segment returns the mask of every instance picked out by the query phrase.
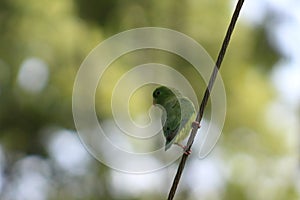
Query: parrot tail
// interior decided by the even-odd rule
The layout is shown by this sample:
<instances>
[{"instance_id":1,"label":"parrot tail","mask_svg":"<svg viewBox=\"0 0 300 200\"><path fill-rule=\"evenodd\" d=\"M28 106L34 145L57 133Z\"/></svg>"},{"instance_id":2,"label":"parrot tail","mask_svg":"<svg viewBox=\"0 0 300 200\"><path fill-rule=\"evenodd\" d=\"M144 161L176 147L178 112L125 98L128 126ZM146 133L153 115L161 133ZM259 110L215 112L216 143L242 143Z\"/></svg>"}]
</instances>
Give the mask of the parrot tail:
<instances>
[{"instance_id":1,"label":"parrot tail","mask_svg":"<svg viewBox=\"0 0 300 200\"><path fill-rule=\"evenodd\" d=\"M171 146L172 145L172 141L166 141L165 146L165 151L167 151Z\"/></svg>"}]
</instances>

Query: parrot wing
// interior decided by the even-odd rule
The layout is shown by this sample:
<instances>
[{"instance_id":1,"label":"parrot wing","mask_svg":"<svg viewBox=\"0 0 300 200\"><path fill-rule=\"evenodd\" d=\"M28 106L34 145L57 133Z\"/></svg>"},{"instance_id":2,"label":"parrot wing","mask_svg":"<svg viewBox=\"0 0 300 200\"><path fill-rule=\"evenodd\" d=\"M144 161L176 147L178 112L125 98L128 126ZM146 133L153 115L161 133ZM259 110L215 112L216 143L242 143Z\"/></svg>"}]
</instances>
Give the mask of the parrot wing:
<instances>
[{"instance_id":1,"label":"parrot wing","mask_svg":"<svg viewBox=\"0 0 300 200\"><path fill-rule=\"evenodd\" d=\"M164 135L166 139L165 149L167 150L173 143L176 136L180 127L181 117L181 113L180 104L177 98L175 98L175 99L166 103L164 107L166 112L166 120L164 124L163 125L163 129Z\"/></svg>"},{"instance_id":2,"label":"parrot wing","mask_svg":"<svg viewBox=\"0 0 300 200\"><path fill-rule=\"evenodd\" d=\"M185 139L188 135L190 131L191 127L191 124L194 119L196 112L192 102L188 99L184 97L178 99L176 103L170 108L172 109L166 108L167 113L167 117L166 122L163 129L164 131L164 135L166 139L165 150L166 150L175 142L180 142Z\"/></svg>"}]
</instances>

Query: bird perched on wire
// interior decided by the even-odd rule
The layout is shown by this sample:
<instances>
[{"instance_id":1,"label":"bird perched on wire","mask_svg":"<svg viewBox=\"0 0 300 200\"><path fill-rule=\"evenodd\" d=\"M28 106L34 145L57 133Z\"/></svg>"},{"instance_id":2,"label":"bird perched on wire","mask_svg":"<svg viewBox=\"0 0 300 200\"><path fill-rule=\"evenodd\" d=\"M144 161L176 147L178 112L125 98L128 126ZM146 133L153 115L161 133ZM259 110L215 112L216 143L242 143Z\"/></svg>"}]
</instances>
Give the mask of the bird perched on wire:
<instances>
[{"instance_id":1,"label":"bird perched on wire","mask_svg":"<svg viewBox=\"0 0 300 200\"><path fill-rule=\"evenodd\" d=\"M188 98L183 96L179 91L173 88L169 88L164 86L160 86L154 90L153 95L153 105L157 105L161 107L164 111L162 115L162 120L161 118L163 129L163 133L166 140L165 146L165 150L168 150L173 143L183 148L186 154L190 154L190 151L186 151L186 147L180 143L188 136L192 126L200 127L199 123L194 121L196 115L196 111L194 106L192 102Z\"/></svg>"}]
</instances>

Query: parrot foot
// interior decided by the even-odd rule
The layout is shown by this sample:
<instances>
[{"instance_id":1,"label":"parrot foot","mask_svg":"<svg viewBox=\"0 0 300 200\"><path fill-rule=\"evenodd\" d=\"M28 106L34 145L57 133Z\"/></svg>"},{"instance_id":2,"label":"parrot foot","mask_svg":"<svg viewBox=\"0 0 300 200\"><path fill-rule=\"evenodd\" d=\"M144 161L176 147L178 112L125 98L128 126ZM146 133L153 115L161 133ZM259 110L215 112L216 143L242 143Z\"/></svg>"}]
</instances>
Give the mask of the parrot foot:
<instances>
[{"instance_id":1,"label":"parrot foot","mask_svg":"<svg viewBox=\"0 0 300 200\"><path fill-rule=\"evenodd\" d=\"M189 155L193 152L191 150L187 150L187 146L185 146L179 143L173 143L179 146L184 150L184 154L187 155Z\"/></svg>"},{"instance_id":2,"label":"parrot foot","mask_svg":"<svg viewBox=\"0 0 300 200\"><path fill-rule=\"evenodd\" d=\"M192 123L192 128L197 129L199 129L201 126L199 122L195 121L193 122Z\"/></svg>"},{"instance_id":3,"label":"parrot foot","mask_svg":"<svg viewBox=\"0 0 300 200\"><path fill-rule=\"evenodd\" d=\"M193 152L191 150L187 151L185 149L184 154L188 156Z\"/></svg>"}]
</instances>

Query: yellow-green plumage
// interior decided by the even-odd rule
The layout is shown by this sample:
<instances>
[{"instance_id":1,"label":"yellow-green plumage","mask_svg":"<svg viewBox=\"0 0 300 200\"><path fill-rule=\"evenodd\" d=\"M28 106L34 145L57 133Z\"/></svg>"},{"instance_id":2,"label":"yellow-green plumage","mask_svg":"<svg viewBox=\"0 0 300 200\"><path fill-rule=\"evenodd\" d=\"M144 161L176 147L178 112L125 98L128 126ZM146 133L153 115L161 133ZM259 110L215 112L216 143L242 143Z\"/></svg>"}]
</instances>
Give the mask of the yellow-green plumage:
<instances>
[{"instance_id":1,"label":"yellow-green plumage","mask_svg":"<svg viewBox=\"0 0 300 200\"><path fill-rule=\"evenodd\" d=\"M168 88L164 86L162 86L155 89L153 93L153 103L156 105L160 105L165 111L162 117L162 122L164 135L166 139L165 150L169 149L171 145L175 143L179 144L182 141L188 136L191 129L191 126L196 116L196 112L193 104L188 98L184 97L180 94L178 90L172 88Z\"/></svg>"}]
</instances>

